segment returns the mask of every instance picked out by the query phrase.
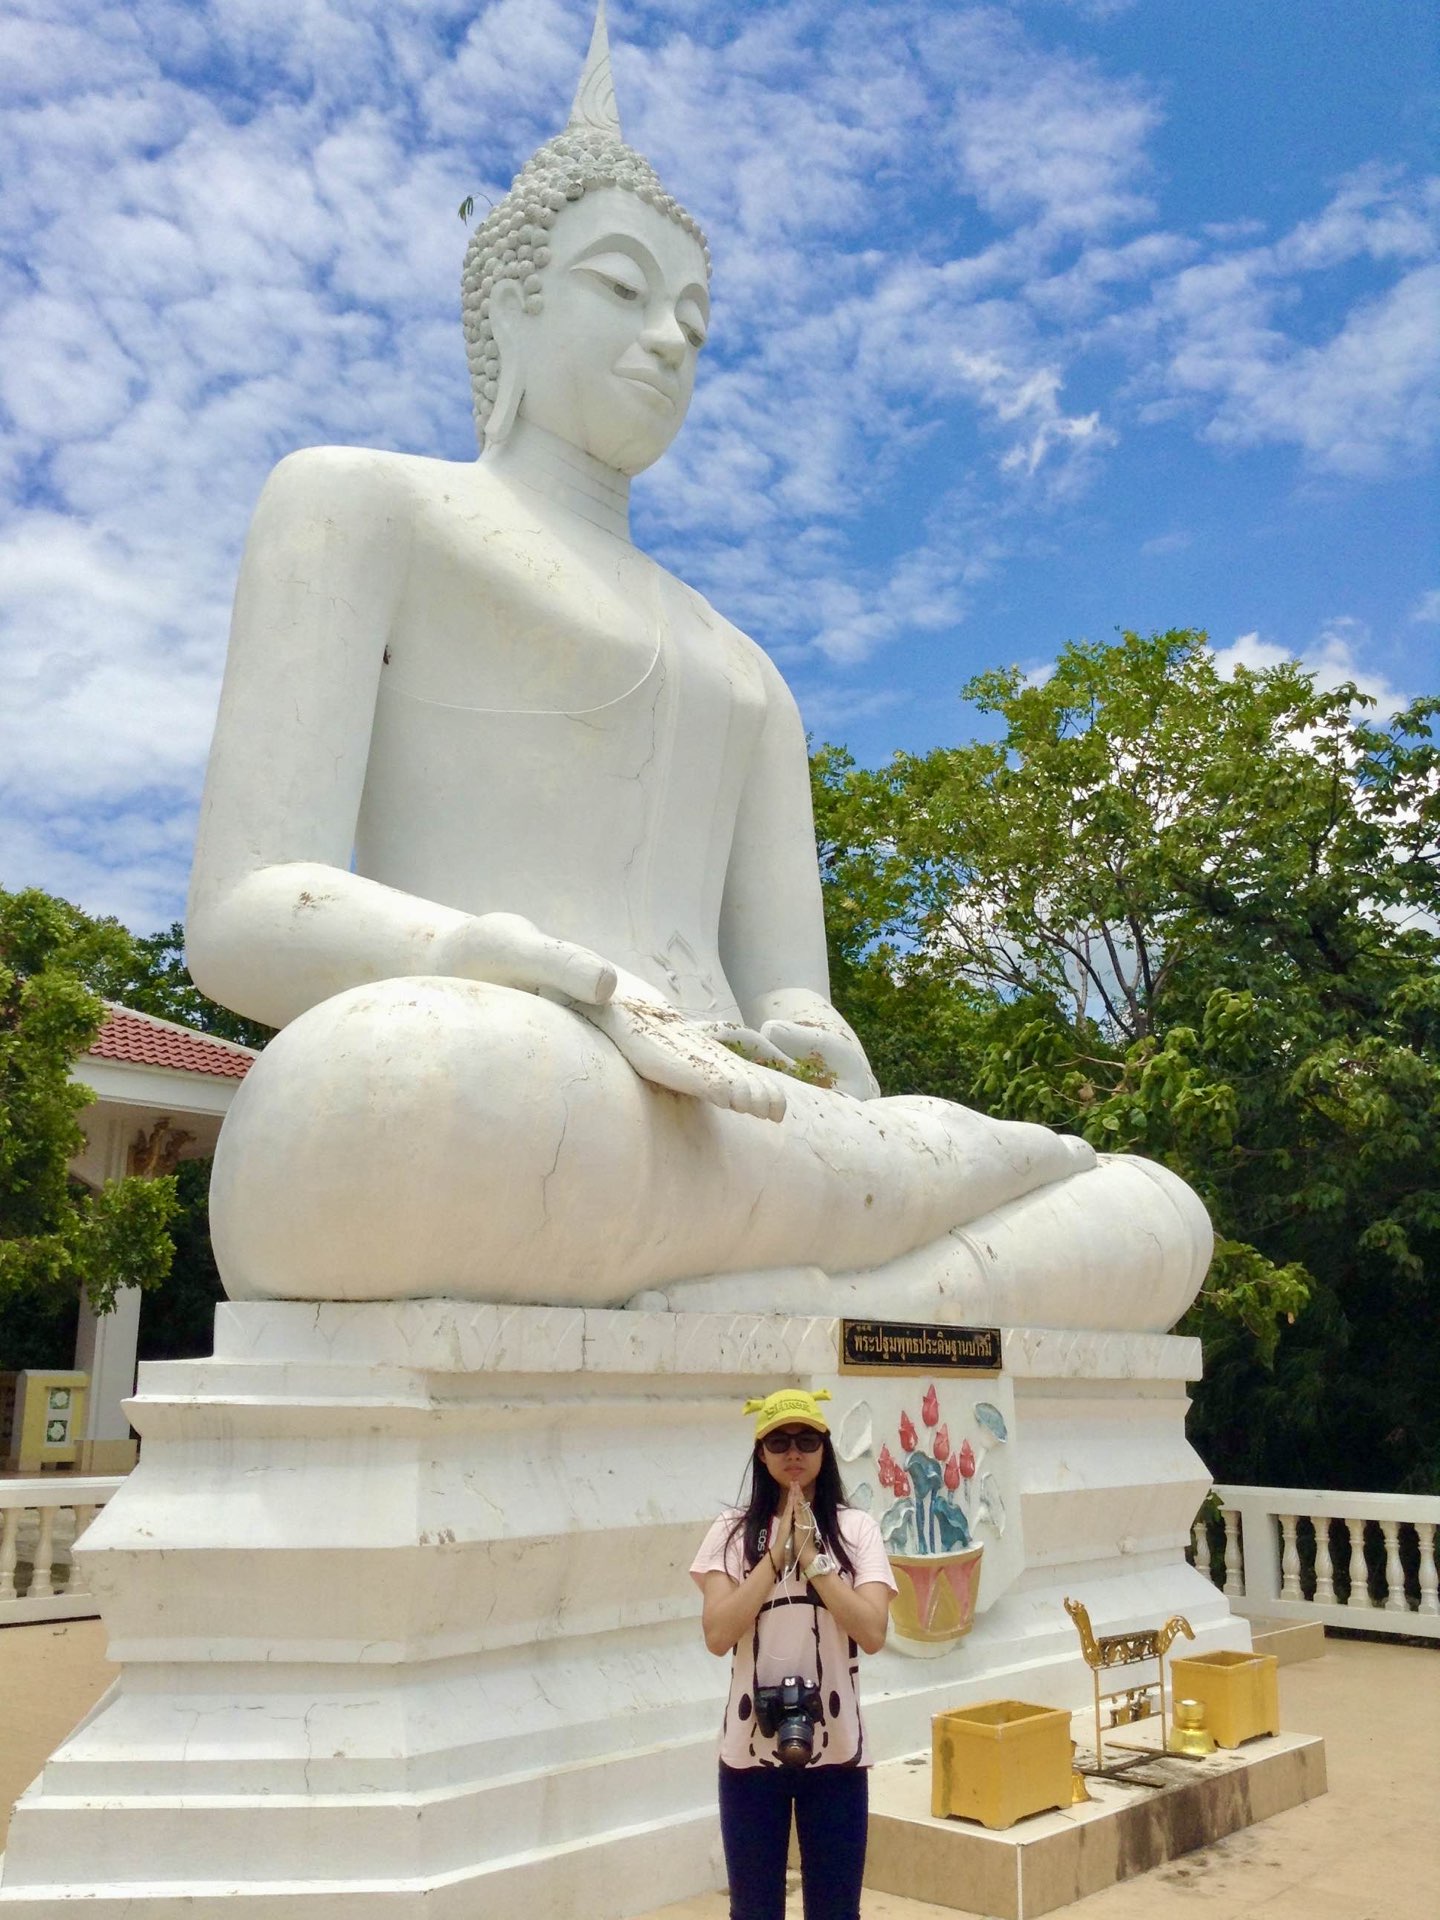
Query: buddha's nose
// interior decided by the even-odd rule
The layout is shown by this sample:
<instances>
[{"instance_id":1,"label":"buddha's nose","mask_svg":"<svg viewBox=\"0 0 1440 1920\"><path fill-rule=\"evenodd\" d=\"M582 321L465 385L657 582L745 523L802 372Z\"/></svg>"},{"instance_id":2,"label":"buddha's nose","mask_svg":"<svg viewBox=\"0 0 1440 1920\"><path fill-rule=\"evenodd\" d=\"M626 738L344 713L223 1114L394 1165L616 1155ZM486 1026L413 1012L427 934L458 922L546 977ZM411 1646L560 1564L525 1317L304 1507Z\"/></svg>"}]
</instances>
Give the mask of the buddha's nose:
<instances>
[{"instance_id":1,"label":"buddha's nose","mask_svg":"<svg viewBox=\"0 0 1440 1920\"><path fill-rule=\"evenodd\" d=\"M646 327L640 338L644 347L672 369L678 369L683 361L687 343L675 315L671 313L661 317Z\"/></svg>"}]
</instances>

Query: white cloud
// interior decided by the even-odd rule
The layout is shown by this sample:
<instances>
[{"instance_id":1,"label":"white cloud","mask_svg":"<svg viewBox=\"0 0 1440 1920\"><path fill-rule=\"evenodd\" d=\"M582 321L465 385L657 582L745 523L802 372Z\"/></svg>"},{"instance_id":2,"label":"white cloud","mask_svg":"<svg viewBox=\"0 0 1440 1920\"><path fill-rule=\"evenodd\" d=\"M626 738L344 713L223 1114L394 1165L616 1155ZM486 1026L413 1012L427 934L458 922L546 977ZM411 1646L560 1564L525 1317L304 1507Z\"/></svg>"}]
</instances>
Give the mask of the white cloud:
<instances>
[{"instance_id":1,"label":"white cloud","mask_svg":"<svg viewBox=\"0 0 1440 1920\"><path fill-rule=\"evenodd\" d=\"M940 39L945 65L959 80L951 124L960 177L990 214L1000 220L1033 219L1049 234L1098 234L1147 216L1151 205L1140 187L1150 167L1145 142L1159 119L1158 107L1141 84L1108 76L1090 62L1060 54L1043 55L1002 16L983 8L956 16Z\"/></svg>"},{"instance_id":2,"label":"white cloud","mask_svg":"<svg viewBox=\"0 0 1440 1920\"><path fill-rule=\"evenodd\" d=\"M1353 682L1359 693L1373 700L1378 717L1385 718L1407 705L1413 696L1394 687L1385 676L1366 666L1359 655L1371 637L1362 623L1349 616L1336 616L1325 623L1318 635L1297 650L1262 638L1257 630L1238 636L1229 646L1213 650L1217 670L1228 679L1241 666L1256 674L1296 660L1312 677L1319 691L1329 692Z\"/></svg>"},{"instance_id":3,"label":"white cloud","mask_svg":"<svg viewBox=\"0 0 1440 1920\"><path fill-rule=\"evenodd\" d=\"M1151 417L1166 418L1179 400L1199 412L1202 437L1223 446L1294 445L1317 471L1376 478L1426 454L1440 436L1440 245L1435 226L1437 199L1434 182L1412 187L1367 171L1345 184L1317 218L1301 223L1271 246L1215 247L1206 259L1185 267L1160 286L1144 323L1162 352L1146 378L1162 396ZM1361 262L1393 276L1388 285L1353 296L1339 321L1311 340L1300 308L1312 277Z\"/></svg>"},{"instance_id":4,"label":"white cloud","mask_svg":"<svg viewBox=\"0 0 1440 1920\"><path fill-rule=\"evenodd\" d=\"M1429 590L1422 595L1412 610L1410 617L1413 622L1424 624L1440 624L1440 588Z\"/></svg>"},{"instance_id":5,"label":"white cloud","mask_svg":"<svg viewBox=\"0 0 1440 1920\"><path fill-rule=\"evenodd\" d=\"M1186 550L1194 544L1194 535L1187 530L1177 529L1145 540L1141 545L1140 552L1146 556L1161 556Z\"/></svg>"}]
</instances>

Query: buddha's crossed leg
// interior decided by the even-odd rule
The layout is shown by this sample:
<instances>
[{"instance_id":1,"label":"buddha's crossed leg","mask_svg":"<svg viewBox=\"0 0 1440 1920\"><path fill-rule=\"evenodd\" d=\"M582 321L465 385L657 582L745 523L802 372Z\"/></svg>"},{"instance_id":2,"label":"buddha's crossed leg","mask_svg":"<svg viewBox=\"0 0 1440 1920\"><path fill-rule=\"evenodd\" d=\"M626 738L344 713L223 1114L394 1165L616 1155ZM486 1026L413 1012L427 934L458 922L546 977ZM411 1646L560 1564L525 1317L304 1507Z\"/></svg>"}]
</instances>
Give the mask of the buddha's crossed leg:
<instances>
[{"instance_id":1,"label":"buddha's crossed leg","mask_svg":"<svg viewBox=\"0 0 1440 1920\"><path fill-rule=\"evenodd\" d=\"M1203 1211L1181 1183L1140 1161L1100 1164L1082 1142L928 1099L859 1101L785 1079L785 1117L776 1124L646 1083L598 1029L567 1007L504 987L436 976L351 989L298 1018L273 1041L238 1091L217 1152L211 1214L218 1261L231 1297L345 1300L445 1296L497 1301L614 1306L647 1291L678 1307L974 1317L1054 1325L1171 1325L1198 1286L1208 1254ZM1146 1301L1144 1320L1088 1296L1112 1280ZM1009 1273L1017 1311L995 1312L974 1278L986 1272L1003 1297Z\"/></svg>"}]
</instances>

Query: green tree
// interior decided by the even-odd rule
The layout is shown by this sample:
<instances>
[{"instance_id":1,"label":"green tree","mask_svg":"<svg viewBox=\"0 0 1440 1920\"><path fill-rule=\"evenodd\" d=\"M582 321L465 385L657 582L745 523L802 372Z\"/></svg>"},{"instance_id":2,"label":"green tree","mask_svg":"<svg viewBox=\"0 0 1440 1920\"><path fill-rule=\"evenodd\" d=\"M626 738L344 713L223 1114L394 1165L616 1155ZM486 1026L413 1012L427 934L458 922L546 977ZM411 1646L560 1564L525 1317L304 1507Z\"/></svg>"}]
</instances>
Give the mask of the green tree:
<instances>
[{"instance_id":1,"label":"green tree","mask_svg":"<svg viewBox=\"0 0 1440 1920\"><path fill-rule=\"evenodd\" d=\"M1222 677L1201 633L1177 632L1067 648L1042 686L1012 671L984 674L967 689L995 737L863 771L833 748L815 756L816 801L837 998L860 1030L889 1090L938 1092L1010 1117L1037 1119L1082 1134L1100 1149L1145 1152L1180 1171L1204 1196L1218 1227L1217 1259L1188 1327L1206 1338L1208 1378L1197 1400L1197 1430L1221 1476L1357 1485L1440 1485L1440 1428L1427 1379L1440 1347L1434 1272L1440 1223L1440 986L1436 934L1437 759L1428 701L1376 727L1353 686L1322 692L1298 665Z\"/></svg>"},{"instance_id":2,"label":"green tree","mask_svg":"<svg viewBox=\"0 0 1440 1920\"><path fill-rule=\"evenodd\" d=\"M175 1185L171 1179L121 1179L91 1194L70 1178L67 1162L84 1148L78 1115L94 1096L70 1078L71 1063L90 1046L104 1020L103 1000L87 982L120 963L128 936L115 922L93 922L77 910L37 890L0 894L0 1301L58 1301L82 1284L96 1310L107 1310L119 1286L157 1287L169 1270L173 1247L167 1229L176 1209Z\"/></svg>"},{"instance_id":3,"label":"green tree","mask_svg":"<svg viewBox=\"0 0 1440 1920\"><path fill-rule=\"evenodd\" d=\"M244 1045L262 1049L274 1030L219 1005L205 996L192 981L185 957L183 925L178 920L163 930L147 936L131 936L121 963L109 969L97 984L107 997L127 1006Z\"/></svg>"}]
</instances>

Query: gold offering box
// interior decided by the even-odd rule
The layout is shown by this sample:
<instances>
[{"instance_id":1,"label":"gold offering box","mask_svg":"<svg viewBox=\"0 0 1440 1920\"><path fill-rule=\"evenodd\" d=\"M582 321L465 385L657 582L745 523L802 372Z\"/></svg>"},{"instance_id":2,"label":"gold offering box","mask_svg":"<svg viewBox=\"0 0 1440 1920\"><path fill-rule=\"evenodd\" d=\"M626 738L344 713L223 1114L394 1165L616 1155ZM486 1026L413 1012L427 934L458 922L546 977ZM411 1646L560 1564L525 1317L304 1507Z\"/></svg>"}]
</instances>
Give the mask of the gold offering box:
<instances>
[{"instance_id":1,"label":"gold offering box","mask_svg":"<svg viewBox=\"0 0 1440 1920\"><path fill-rule=\"evenodd\" d=\"M995 1700L937 1714L932 1721L932 1816L974 1819L991 1829L1006 1828L1032 1814L1072 1804L1072 1765L1069 1711L1012 1700Z\"/></svg>"},{"instance_id":2,"label":"gold offering box","mask_svg":"<svg viewBox=\"0 0 1440 1920\"><path fill-rule=\"evenodd\" d=\"M1278 1697L1278 1659L1273 1655L1219 1651L1176 1659L1171 1666L1172 1697L1199 1701L1204 1707L1205 1723L1220 1747L1234 1750L1251 1738L1280 1732Z\"/></svg>"}]
</instances>

